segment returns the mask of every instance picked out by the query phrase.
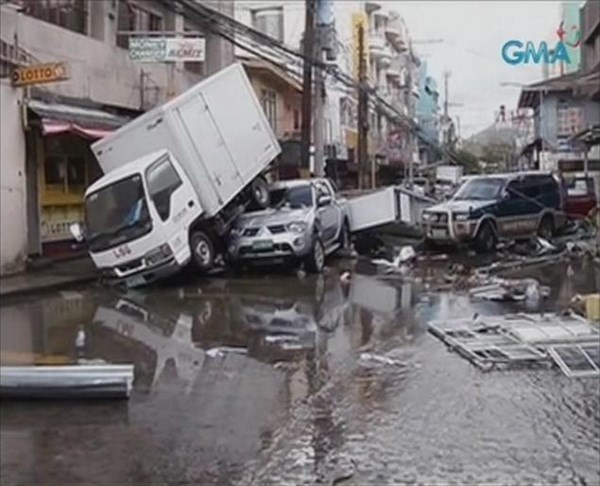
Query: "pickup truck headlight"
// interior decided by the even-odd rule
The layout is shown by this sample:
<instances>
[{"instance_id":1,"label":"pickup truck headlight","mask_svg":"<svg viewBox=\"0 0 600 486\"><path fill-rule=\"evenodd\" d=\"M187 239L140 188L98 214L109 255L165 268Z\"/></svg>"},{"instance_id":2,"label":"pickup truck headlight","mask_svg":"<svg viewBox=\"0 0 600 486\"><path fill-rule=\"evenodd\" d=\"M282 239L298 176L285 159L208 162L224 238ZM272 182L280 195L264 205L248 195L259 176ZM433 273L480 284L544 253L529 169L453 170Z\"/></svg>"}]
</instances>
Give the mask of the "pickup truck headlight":
<instances>
[{"instance_id":1,"label":"pickup truck headlight","mask_svg":"<svg viewBox=\"0 0 600 486\"><path fill-rule=\"evenodd\" d=\"M152 250L145 255L146 266L151 266L171 256L172 255L172 251L169 245L166 242L159 247Z\"/></svg>"},{"instance_id":2,"label":"pickup truck headlight","mask_svg":"<svg viewBox=\"0 0 600 486\"><path fill-rule=\"evenodd\" d=\"M422 215L423 222L424 221L429 221L431 220L433 215L432 214L427 212L423 212Z\"/></svg>"},{"instance_id":3,"label":"pickup truck headlight","mask_svg":"<svg viewBox=\"0 0 600 486\"><path fill-rule=\"evenodd\" d=\"M299 221L288 223L286 227L288 231L299 234L304 232L307 230L308 226L305 222Z\"/></svg>"},{"instance_id":4,"label":"pickup truck headlight","mask_svg":"<svg viewBox=\"0 0 600 486\"><path fill-rule=\"evenodd\" d=\"M467 221L469 218L469 214L467 213L456 213L453 215L453 219L456 221Z\"/></svg>"}]
</instances>

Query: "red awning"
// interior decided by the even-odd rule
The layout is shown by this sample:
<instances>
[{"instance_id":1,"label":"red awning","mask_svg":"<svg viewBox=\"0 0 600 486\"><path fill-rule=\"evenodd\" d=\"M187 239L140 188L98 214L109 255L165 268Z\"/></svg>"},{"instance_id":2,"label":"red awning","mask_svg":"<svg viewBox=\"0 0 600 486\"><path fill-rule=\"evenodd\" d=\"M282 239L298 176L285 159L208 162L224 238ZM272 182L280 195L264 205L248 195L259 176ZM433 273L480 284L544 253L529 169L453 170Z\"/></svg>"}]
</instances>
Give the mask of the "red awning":
<instances>
[{"instance_id":1,"label":"red awning","mask_svg":"<svg viewBox=\"0 0 600 486\"><path fill-rule=\"evenodd\" d=\"M88 139L96 140L112 134L115 131L110 129L90 128L84 127L76 123L49 119L42 119L42 134L46 136L64 133L72 133Z\"/></svg>"}]
</instances>

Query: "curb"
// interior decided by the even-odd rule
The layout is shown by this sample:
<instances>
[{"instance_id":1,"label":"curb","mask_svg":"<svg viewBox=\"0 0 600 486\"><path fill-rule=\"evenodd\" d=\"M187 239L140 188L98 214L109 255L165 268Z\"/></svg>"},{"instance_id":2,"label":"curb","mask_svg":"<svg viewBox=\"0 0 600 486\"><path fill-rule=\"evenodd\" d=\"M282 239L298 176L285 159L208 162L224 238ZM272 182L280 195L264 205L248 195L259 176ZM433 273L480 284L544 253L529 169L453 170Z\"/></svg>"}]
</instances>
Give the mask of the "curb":
<instances>
[{"instance_id":1,"label":"curb","mask_svg":"<svg viewBox=\"0 0 600 486\"><path fill-rule=\"evenodd\" d=\"M0 299L4 299L24 296L33 294L59 290L74 286L99 280L99 275L95 273L92 275L88 275L73 277L66 277L63 279L51 283L39 285L25 285L19 288L4 290L0 285Z\"/></svg>"}]
</instances>

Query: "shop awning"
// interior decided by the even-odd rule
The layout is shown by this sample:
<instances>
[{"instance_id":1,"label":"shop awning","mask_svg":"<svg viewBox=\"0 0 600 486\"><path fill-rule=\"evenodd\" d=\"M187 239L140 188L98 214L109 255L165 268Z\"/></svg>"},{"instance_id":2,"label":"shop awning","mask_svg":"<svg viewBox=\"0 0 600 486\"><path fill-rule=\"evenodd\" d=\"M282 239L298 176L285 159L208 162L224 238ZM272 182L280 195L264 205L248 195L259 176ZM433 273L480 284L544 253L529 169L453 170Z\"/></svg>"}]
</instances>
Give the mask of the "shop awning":
<instances>
[{"instance_id":1,"label":"shop awning","mask_svg":"<svg viewBox=\"0 0 600 486\"><path fill-rule=\"evenodd\" d=\"M30 100L26 106L40 118L42 135L47 136L65 133L73 133L89 139L98 139L108 135L129 121L128 118L115 115L99 109L89 108L60 103L50 103L39 100Z\"/></svg>"}]
</instances>

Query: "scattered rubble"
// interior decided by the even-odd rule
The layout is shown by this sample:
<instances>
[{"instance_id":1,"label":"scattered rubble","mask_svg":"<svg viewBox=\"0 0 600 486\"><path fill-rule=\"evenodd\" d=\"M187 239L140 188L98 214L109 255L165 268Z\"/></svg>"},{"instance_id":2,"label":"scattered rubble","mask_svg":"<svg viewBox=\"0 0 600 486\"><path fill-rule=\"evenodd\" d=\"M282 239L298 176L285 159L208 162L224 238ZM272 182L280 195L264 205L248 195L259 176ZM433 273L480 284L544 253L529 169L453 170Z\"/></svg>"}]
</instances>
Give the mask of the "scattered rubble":
<instances>
[{"instance_id":1,"label":"scattered rubble","mask_svg":"<svg viewBox=\"0 0 600 486\"><path fill-rule=\"evenodd\" d=\"M553 362L558 365L565 375L572 377L600 376L600 333L589 321L573 313L563 314L511 314L503 316L474 316L470 319L459 319L443 321L431 321L428 325L428 330L447 345L451 351L455 351L481 369L485 371L500 367L511 367L527 364L547 364Z\"/></svg>"},{"instance_id":2,"label":"scattered rubble","mask_svg":"<svg viewBox=\"0 0 600 486\"><path fill-rule=\"evenodd\" d=\"M363 352L360 356L360 362L361 366L381 365L392 366L406 366L406 364L398 360L394 359L384 356L372 353Z\"/></svg>"}]
</instances>

